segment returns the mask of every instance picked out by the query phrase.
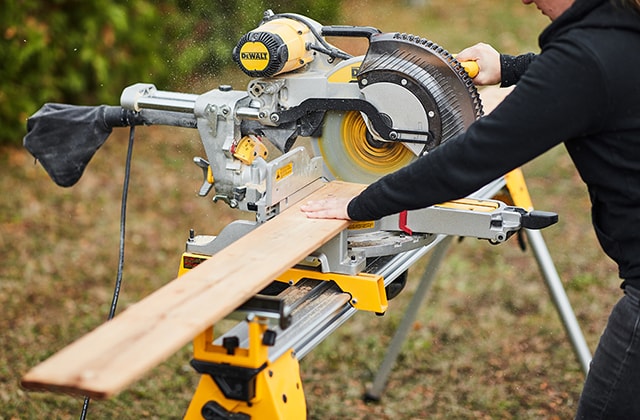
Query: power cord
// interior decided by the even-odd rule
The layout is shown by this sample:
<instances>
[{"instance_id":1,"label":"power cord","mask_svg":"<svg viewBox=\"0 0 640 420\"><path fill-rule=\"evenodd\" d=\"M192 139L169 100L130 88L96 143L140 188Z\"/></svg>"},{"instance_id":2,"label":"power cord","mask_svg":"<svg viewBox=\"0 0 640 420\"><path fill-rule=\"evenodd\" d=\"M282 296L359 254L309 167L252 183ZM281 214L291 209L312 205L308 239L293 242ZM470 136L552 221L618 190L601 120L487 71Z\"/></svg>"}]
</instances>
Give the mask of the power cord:
<instances>
[{"instance_id":1,"label":"power cord","mask_svg":"<svg viewBox=\"0 0 640 420\"><path fill-rule=\"evenodd\" d=\"M110 310L108 316L108 320L111 320L115 315L120 292L123 274L124 261L125 241L126 212L129 184L131 168L131 163L134 139L135 135L135 126L131 124L130 128L128 148L125 166L125 172L121 203L120 226L119 263L118 264L117 275L112 298ZM80 416L80 420L86 420L89 405L91 400L90 397L85 397L83 402L82 411Z\"/></svg>"}]
</instances>

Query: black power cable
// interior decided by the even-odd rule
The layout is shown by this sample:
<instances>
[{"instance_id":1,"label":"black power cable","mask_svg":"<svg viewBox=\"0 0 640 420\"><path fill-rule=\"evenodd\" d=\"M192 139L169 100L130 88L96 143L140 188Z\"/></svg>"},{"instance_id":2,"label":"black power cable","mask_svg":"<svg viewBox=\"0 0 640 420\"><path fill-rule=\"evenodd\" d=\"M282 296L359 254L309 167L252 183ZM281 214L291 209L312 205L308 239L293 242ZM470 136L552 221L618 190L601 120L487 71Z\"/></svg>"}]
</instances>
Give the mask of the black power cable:
<instances>
[{"instance_id":1,"label":"black power cable","mask_svg":"<svg viewBox=\"0 0 640 420\"><path fill-rule=\"evenodd\" d=\"M135 135L135 127L132 123L130 130L128 148L126 159L125 170L121 203L120 226L119 263L118 264L117 275L112 298L110 310L108 316L108 320L111 320L115 315L122 282L124 263L125 239L126 212L129 184L131 168L131 163L134 139ZM85 420L87 416L90 401L90 397L85 397L83 402L82 411L80 416L80 420Z\"/></svg>"},{"instance_id":2,"label":"black power cable","mask_svg":"<svg viewBox=\"0 0 640 420\"><path fill-rule=\"evenodd\" d=\"M267 21L273 20L279 18L288 18L299 22L307 26L316 39L323 47L317 46L313 47L309 46L310 48L325 54L333 58L338 58L345 60L352 58L352 55L338 49L329 44L316 29L312 22L303 16L297 14L285 13L281 13L268 17Z\"/></svg>"}]
</instances>

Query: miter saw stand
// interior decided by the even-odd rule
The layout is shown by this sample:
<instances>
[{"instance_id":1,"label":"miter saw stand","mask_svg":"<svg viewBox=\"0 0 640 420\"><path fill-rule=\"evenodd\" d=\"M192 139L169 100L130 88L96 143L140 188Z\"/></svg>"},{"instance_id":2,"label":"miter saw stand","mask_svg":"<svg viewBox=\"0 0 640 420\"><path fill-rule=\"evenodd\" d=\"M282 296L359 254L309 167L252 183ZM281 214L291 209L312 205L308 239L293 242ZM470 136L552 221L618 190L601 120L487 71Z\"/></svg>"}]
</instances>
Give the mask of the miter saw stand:
<instances>
[{"instance_id":1,"label":"miter saw stand","mask_svg":"<svg viewBox=\"0 0 640 420\"><path fill-rule=\"evenodd\" d=\"M213 326L194 339L194 358L191 364L202 376L185 418L226 419L271 418L296 418L307 410L299 372L299 360L360 309L383 315L393 292L394 282L405 280L407 269L432 249L431 260L394 337L372 387L365 394L366 400L379 400L398 354L453 236L470 236L500 243L521 229L525 232L582 367L586 373L591 355L539 230L554 222L552 213L526 212L523 208L531 210L532 206L521 171L517 170L486 186L470 198L386 218L374 223L354 223L353 228L339 235L297 266L287 271L259 295L238 309L231 318L244 320L217 338ZM254 223L237 220L216 236L190 234L180 268L181 274L194 267L215 252L255 227ZM486 197L506 198L519 208ZM401 250L390 255L393 242ZM428 234L412 233L412 229L433 232Z\"/></svg>"}]
</instances>

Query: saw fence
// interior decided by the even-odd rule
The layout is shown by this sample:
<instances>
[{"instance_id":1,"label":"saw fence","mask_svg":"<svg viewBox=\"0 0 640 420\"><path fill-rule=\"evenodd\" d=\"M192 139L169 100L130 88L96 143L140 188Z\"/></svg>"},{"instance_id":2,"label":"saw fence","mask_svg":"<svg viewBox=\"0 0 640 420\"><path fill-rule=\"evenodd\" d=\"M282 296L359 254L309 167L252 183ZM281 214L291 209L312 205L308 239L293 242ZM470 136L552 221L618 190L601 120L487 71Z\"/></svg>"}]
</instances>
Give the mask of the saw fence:
<instances>
[{"instance_id":1,"label":"saw fence","mask_svg":"<svg viewBox=\"0 0 640 420\"><path fill-rule=\"evenodd\" d=\"M255 215L255 221L235 220L216 235L194 234L186 242L177 278L26 373L21 384L28 389L72 393L101 399L114 396L190 341L195 352L191 364L201 379L184 417L191 419L301 419L307 414L298 361L359 310L381 314L387 311L387 302L402 290L409 268L433 249L433 258L393 342L368 398L378 399L419 305L430 285L452 236L474 237L498 244L524 230L584 371L591 356L539 230L556 222L557 214L534 211L520 170L510 173L464 199L364 222L307 219L300 210L301 202L339 196L350 197L381 176L406 165L460 133L484 114L481 98L465 68L472 68L475 63L460 63L443 48L423 38L399 33L384 34L374 28L324 26L302 15L266 13L260 26L243 37L232 53L241 70L254 78L243 91L222 86L199 95L163 91L150 84L135 84L123 90L120 106L78 107L49 103L30 119L25 145L58 184L71 187L114 127L157 124L197 129L207 156L193 158L204 177L198 193ZM352 56L326 42L328 37L365 37L370 44L366 56ZM241 319L231 330L219 333L214 326L229 316Z\"/></svg>"}]
</instances>

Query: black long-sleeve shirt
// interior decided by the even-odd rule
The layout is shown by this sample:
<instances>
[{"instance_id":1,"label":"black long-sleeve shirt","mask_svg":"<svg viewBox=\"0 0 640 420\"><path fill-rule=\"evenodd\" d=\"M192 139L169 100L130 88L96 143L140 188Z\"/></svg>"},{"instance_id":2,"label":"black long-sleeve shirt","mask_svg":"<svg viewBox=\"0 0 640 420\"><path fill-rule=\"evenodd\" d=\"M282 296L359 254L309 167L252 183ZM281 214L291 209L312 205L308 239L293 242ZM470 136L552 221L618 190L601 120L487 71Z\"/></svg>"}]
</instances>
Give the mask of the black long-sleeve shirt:
<instances>
[{"instance_id":1,"label":"black long-sleeve shirt","mask_svg":"<svg viewBox=\"0 0 640 420\"><path fill-rule=\"evenodd\" d=\"M349 203L348 214L353 220L371 220L402 211L425 207L465 196L559 144L564 143L582 178L587 185L592 203L592 219L599 240L606 253L618 263L621 277L640 286L640 71L640 16L632 11L618 8L607 0L578 0L542 33L539 40L541 51L536 57L502 58L511 64L503 73L503 85L515 83L515 88L491 114L473 123L465 133L453 138L408 166L377 181Z\"/></svg>"}]
</instances>

